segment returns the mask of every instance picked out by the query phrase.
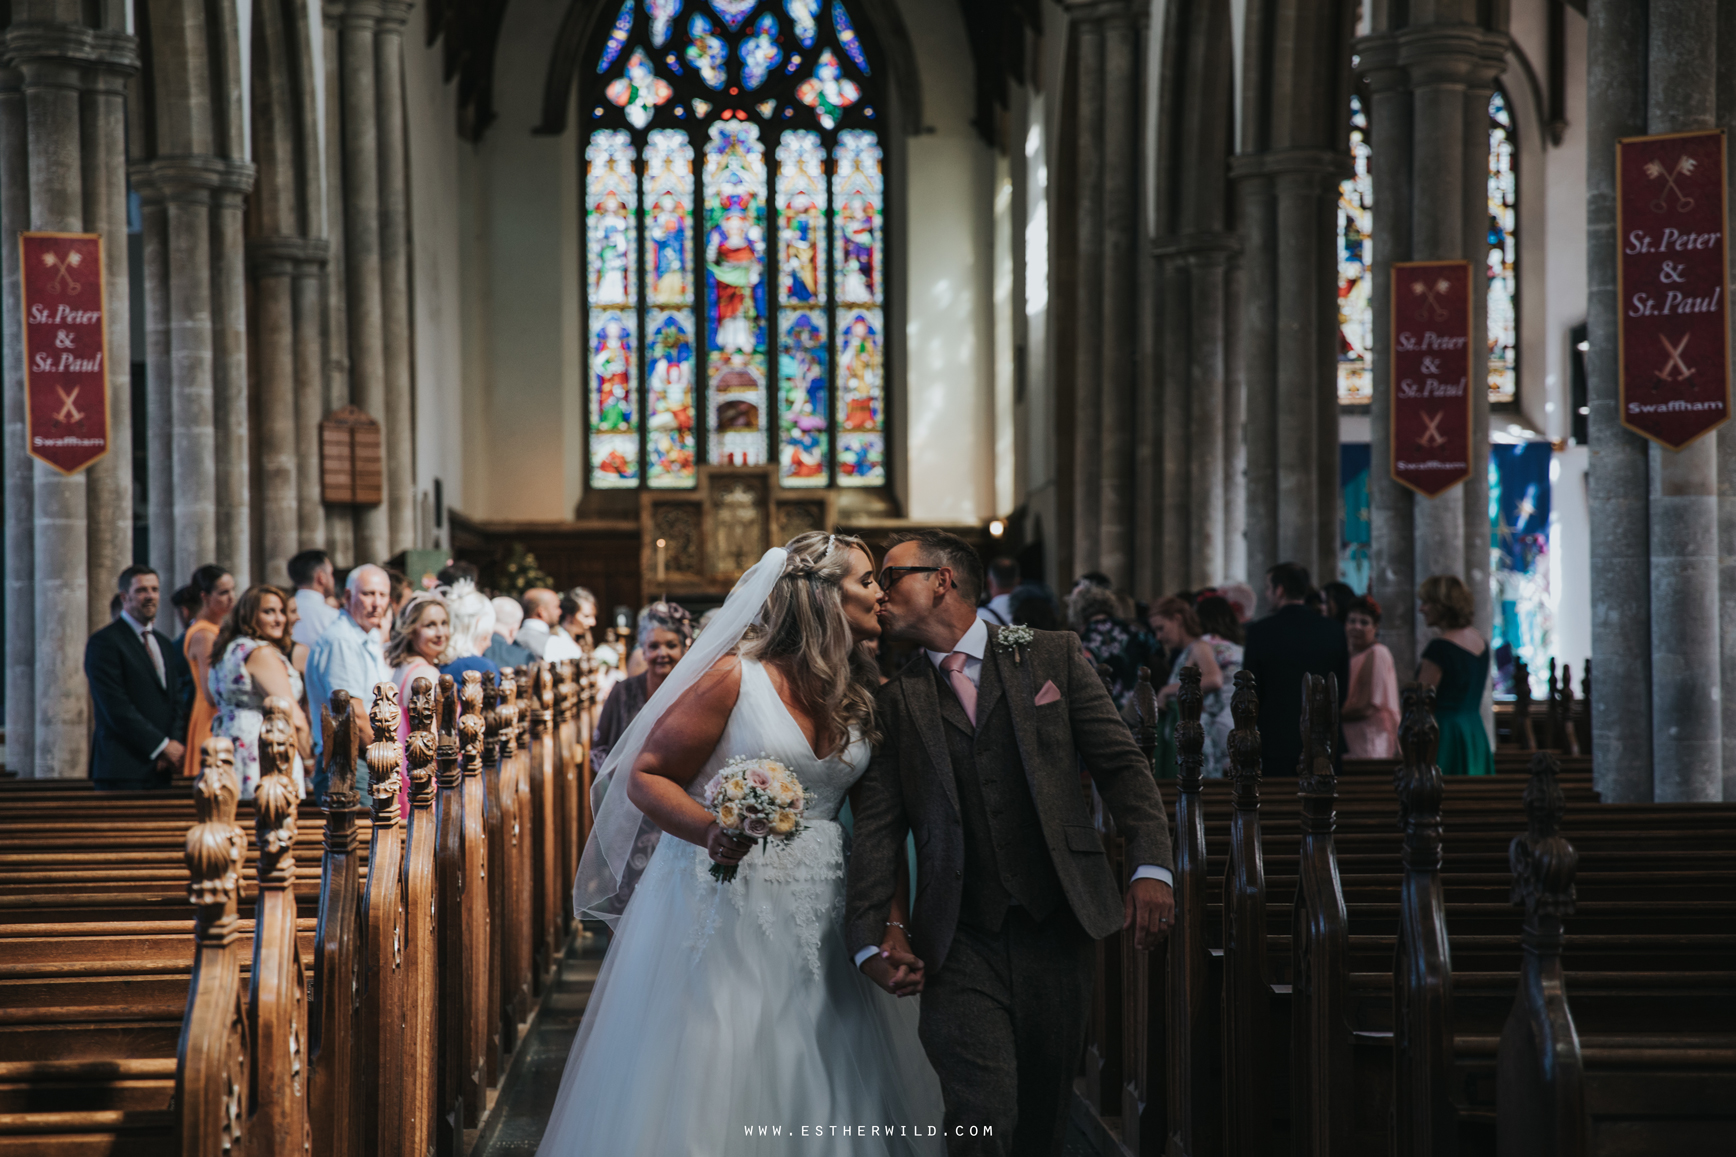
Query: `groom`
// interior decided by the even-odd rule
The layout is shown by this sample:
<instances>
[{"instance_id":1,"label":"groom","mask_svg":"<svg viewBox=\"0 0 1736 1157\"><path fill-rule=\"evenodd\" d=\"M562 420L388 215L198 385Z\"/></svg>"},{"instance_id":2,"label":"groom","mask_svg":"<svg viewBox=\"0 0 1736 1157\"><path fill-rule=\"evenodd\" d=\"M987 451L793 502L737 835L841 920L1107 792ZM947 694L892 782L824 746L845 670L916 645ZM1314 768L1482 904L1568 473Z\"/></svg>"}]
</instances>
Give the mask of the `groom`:
<instances>
[{"instance_id":1,"label":"groom","mask_svg":"<svg viewBox=\"0 0 1736 1157\"><path fill-rule=\"evenodd\" d=\"M1163 802L1150 770L1074 634L1035 631L1027 643L975 617L983 570L974 548L953 534L929 531L896 539L881 570L883 630L888 637L916 642L924 650L879 691L877 717L884 737L853 801L854 833L848 880L847 934L858 965L890 992L923 991L920 1037L943 1086L949 1154L1049 1154L1059 1151L1090 1010L1096 939L1130 927L1141 949L1158 946L1173 922L1170 839ZM1124 838L1131 877L1123 899L1079 782L1082 762ZM890 904L907 832L915 832L918 883L908 932L890 921ZM972 1126L993 1126L992 1136L968 1136Z\"/></svg>"}]
</instances>

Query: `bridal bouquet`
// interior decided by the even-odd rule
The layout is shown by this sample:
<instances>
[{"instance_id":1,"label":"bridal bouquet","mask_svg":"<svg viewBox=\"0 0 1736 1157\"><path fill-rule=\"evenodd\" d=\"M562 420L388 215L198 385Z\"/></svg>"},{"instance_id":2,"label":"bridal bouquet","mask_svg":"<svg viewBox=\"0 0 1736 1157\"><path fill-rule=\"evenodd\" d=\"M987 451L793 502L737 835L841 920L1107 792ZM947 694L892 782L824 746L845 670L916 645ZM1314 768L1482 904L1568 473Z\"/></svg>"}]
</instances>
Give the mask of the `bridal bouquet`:
<instances>
[{"instance_id":1,"label":"bridal bouquet","mask_svg":"<svg viewBox=\"0 0 1736 1157\"><path fill-rule=\"evenodd\" d=\"M756 840L774 838L791 841L805 829L801 819L805 803L804 789L794 774L778 761L763 756L755 759L737 757L729 761L706 786L704 797L706 805L724 831ZM715 879L725 882L735 879L739 866L713 863L709 870Z\"/></svg>"}]
</instances>

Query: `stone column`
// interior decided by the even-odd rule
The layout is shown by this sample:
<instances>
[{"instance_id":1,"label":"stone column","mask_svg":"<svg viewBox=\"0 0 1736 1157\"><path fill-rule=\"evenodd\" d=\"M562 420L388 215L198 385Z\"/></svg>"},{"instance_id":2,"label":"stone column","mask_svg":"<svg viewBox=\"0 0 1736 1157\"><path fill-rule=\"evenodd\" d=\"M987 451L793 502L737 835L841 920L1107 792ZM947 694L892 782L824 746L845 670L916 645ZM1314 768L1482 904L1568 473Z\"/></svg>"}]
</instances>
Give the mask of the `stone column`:
<instances>
[{"instance_id":1,"label":"stone column","mask_svg":"<svg viewBox=\"0 0 1736 1157\"><path fill-rule=\"evenodd\" d=\"M1103 163L1102 323L1094 332L1101 344L1103 379L1100 435L1101 477L1099 568L1120 588L1127 589L1132 581L1132 521L1136 514L1133 463L1133 424L1136 383L1136 322L1138 307L1138 240L1140 236L1139 167L1142 154L1139 137L1143 91L1139 83L1140 43L1132 5L1118 4L1106 9L1102 21L1104 91Z\"/></svg>"},{"instance_id":2,"label":"stone column","mask_svg":"<svg viewBox=\"0 0 1736 1157\"><path fill-rule=\"evenodd\" d=\"M319 473L319 423L325 414L324 397L327 371L324 338L327 242L316 239L305 239L295 264L293 287L293 346L295 385L295 435L298 550L324 545L326 524ZM268 581L276 573L267 571Z\"/></svg>"},{"instance_id":3,"label":"stone column","mask_svg":"<svg viewBox=\"0 0 1736 1157\"><path fill-rule=\"evenodd\" d=\"M414 445L412 418L412 372L409 261L409 218L403 77L403 29L411 5L403 0L382 0L375 41L378 102L381 308L384 386L383 434L388 545L381 557L418 546L415 530Z\"/></svg>"},{"instance_id":4,"label":"stone column","mask_svg":"<svg viewBox=\"0 0 1736 1157\"><path fill-rule=\"evenodd\" d=\"M88 634L88 474L66 475L40 462L32 461L33 488L35 709L33 774L38 777L73 777L88 774L88 724L82 654ZM6 53L22 74L28 150L28 221L18 225L31 230L77 232L85 230L80 108L84 52L89 30L70 24L75 15L42 5L17 13L26 19L52 17L67 23L17 23L8 31Z\"/></svg>"},{"instance_id":5,"label":"stone column","mask_svg":"<svg viewBox=\"0 0 1736 1157\"><path fill-rule=\"evenodd\" d=\"M1248 574L1246 531L1247 486L1246 481L1247 456L1245 434L1246 408L1241 343L1233 337L1242 310L1241 270L1239 258L1233 252L1226 263L1226 274L1224 336L1226 345L1224 362L1225 390L1222 450L1224 503L1222 580L1246 579ZM1236 241L1235 235L1227 235L1231 245Z\"/></svg>"},{"instance_id":6,"label":"stone column","mask_svg":"<svg viewBox=\"0 0 1736 1157\"><path fill-rule=\"evenodd\" d=\"M1414 617L1410 612L1418 582L1415 567L1412 492L1395 481L1391 474L1390 309L1374 308L1370 370L1372 394L1370 491L1371 539L1371 594L1385 610L1379 638L1392 652L1397 671L1413 672L1418 655ZM1403 68L1399 67L1397 37L1384 34L1358 40L1355 47L1366 82L1372 173L1377 203L1408 205L1411 199L1412 98ZM1393 260L1408 260L1412 251L1410 213L1377 211L1373 216L1373 251L1379 257L1371 272L1373 302L1390 302Z\"/></svg>"},{"instance_id":7,"label":"stone column","mask_svg":"<svg viewBox=\"0 0 1736 1157\"><path fill-rule=\"evenodd\" d=\"M1272 262L1274 184L1263 170L1259 153L1235 158L1230 169L1237 182L1239 236L1242 249L1240 311L1237 324L1242 366L1242 391L1245 410L1245 474L1244 478L1245 562L1247 579L1259 591L1266 569L1278 562L1277 446L1279 435L1275 381L1274 339L1278 292Z\"/></svg>"},{"instance_id":8,"label":"stone column","mask_svg":"<svg viewBox=\"0 0 1736 1157\"><path fill-rule=\"evenodd\" d=\"M1192 293L1191 306L1189 428L1189 539L1187 588L1192 589L1224 581L1224 493L1225 384L1224 375L1226 250L1209 247L1210 239L1200 239L1187 259Z\"/></svg>"},{"instance_id":9,"label":"stone column","mask_svg":"<svg viewBox=\"0 0 1736 1157\"><path fill-rule=\"evenodd\" d=\"M1074 422L1073 555L1075 575L1099 569L1101 554L1102 447L1104 351L1098 338L1104 303L1104 131L1106 95L1103 28L1087 10L1069 12L1076 24L1074 61L1077 107L1074 120L1076 179L1076 274L1075 278L1073 396ZM1063 582L1070 583L1074 576L1063 576Z\"/></svg>"},{"instance_id":10,"label":"stone column","mask_svg":"<svg viewBox=\"0 0 1736 1157\"><path fill-rule=\"evenodd\" d=\"M1587 275L1590 574L1593 653L1597 659L1593 690L1593 763L1596 786L1607 802L1641 802L1653 799L1650 573L1647 441L1621 427L1619 414L1618 271L1616 140L1647 132L1647 19L1644 5L1616 0L1593 0L1589 7L1587 145Z\"/></svg>"},{"instance_id":11,"label":"stone column","mask_svg":"<svg viewBox=\"0 0 1736 1157\"><path fill-rule=\"evenodd\" d=\"M1719 548L1719 620L1721 637L1736 631L1736 430L1728 425L1717 431ZM1723 789L1722 797L1725 802L1736 802L1736 647L1722 646L1720 686L1732 686L1733 694L1720 696ZM1724 128L1728 139L1736 134L1736 18L1718 21L1718 46L1717 109L1719 126ZM1726 179L1736 181L1736 157L1726 157L1732 168ZM1732 273L1736 275L1736 249L1727 247Z\"/></svg>"},{"instance_id":12,"label":"stone column","mask_svg":"<svg viewBox=\"0 0 1736 1157\"><path fill-rule=\"evenodd\" d=\"M325 270L322 329L325 355L321 417L351 402L350 331L346 288L349 282L345 250L348 216L345 165L347 146L344 136L344 102L340 98L344 85L342 38L346 9L345 0L327 0L321 10L325 68L323 82L328 98L325 105L324 207L330 258ZM352 506L321 507L325 525L325 547L339 567L347 567L357 561L355 538L356 520Z\"/></svg>"},{"instance_id":13,"label":"stone column","mask_svg":"<svg viewBox=\"0 0 1736 1157\"><path fill-rule=\"evenodd\" d=\"M299 549L300 524L298 516L298 447L296 434L297 370L293 281L303 241L298 237L252 238L247 244L249 276L253 294L254 387L257 392L257 415L259 424L260 520L263 578L270 582L287 573L287 562Z\"/></svg>"},{"instance_id":14,"label":"stone column","mask_svg":"<svg viewBox=\"0 0 1736 1157\"><path fill-rule=\"evenodd\" d=\"M1277 291L1274 380L1278 429L1276 468L1278 558L1266 562L1294 561L1307 567L1317 584L1336 576L1336 560L1319 557L1321 519L1330 517L1332 509L1321 509L1320 478L1322 460L1336 454L1336 429L1328 444L1322 445L1320 391L1336 385L1322 381L1322 262L1330 263L1321 229L1323 198L1336 188L1342 163L1335 153L1298 149L1269 155L1275 174L1275 280Z\"/></svg>"},{"instance_id":15,"label":"stone column","mask_svg":"<svg viewBox=\"0 0 1736 1157\"><path fill-rule=\"evenodd\" d=\"M1651 627L1653 799L1663 803L1722 800L1717 439L1707 437L1677 451L1649 445L1649 532L1652 623ZM1649 134L1707 130L1716 127L1717 28L1718 0L1650 0L1648 33L1647 130ZM1722 5L1736 19L1736 6ZM1599 655L1598 679L1605 667Z\"/></svg>"},{"instance_id":16,"label":"stone column","mask_svg":"<svg viewBox=\"0 0 1736 1157\"><path fill-rule=\"evenodd\" d=\"M1162 387L1161 434L1162 458L1161 466L1162 492L1158 509L1161 519L1160 591L1172 591L1186 587L1191 546L1189 527L1189 464L1190 314L1194 305L1186 259L1175 248L1159 248L1159 264L1163 298L1161 326L1162 342L1158 356Z\"/></svg>"},{"instance_id":17,"label":"stone column","mask_svg":"<svg viewBox=\"0 0 1736 1157\"><path fill-rule=\"evenodd\" d=\"M29 148L22 72L0 53L0 321L6 337L0 343L4 374L5 618L6 737L8 762L22 773L34 774L35 736L34 470L27 449L25 383L21 320L23 313L18 231L29 218Z\"/></svg>"},{"instance_id":18,"label":"stone column","mask_svg":"<svg viewBox=\"0 0 1736 1157\"><path fill-rule=\"evenodd\" d=\"M251 584L251 464L246 351L246 246L244 230L244 199L252 184L253 166L228 160L212 193L211 215L213 262L211 271L212 303L213 416L216 461L215 558L233 571L238 591Z\"/></svg>"},{"instance_id":19,"label":"stone column","mask_svg":"<svg viewBox=\"0 0 1736 1157\"><path fill-rule=\"evenodd\" d=\"M87 621L93 629L106 623L116 576L133 562L133 491L129 261L126 214L126 89L128 79L137 69L136 41L121 31L91 31L92 63L86 70L81 115L85 228L103 235L110 451L89 469Z\"/></svg>"},{"instance_id":20,"label":"stone column","mask_svg":"<svg viewBox=\"0 0 1736 1157\"><path fill-rule=\"evenodd\" d=\"M341 81L346 298L350 368L350 400L386 427L385 355L382 312L379 141L379 87L377 81L376 28L380 8L376 0L349 0L343 10L339 40ZM357 510L355 552L357 561L382 561L389 555L389 524L385 505Z\"/></svg>"}]
</instances>

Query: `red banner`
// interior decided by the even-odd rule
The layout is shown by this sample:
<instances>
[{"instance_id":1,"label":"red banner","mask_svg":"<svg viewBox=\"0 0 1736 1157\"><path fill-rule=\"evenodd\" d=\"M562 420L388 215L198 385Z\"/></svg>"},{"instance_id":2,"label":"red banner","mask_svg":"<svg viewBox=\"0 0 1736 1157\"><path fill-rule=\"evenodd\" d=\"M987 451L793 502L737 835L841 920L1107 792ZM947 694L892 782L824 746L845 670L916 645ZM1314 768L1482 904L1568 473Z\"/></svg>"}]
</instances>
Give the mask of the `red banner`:
<instances>
[{"instance_id":1,"label":"red banner","mask_svg":"<svg viewBox=\"0 0 1736 1157\"><path fill-rule=\"evenodd\" d=\"M1471 471L1471 267L1469 261L1395 262L1392 269L1391 406L1392 478L1425 496L1434 497L1469 478Z\"/></svg>"},{"instance_id":2,"label":"red banner","mask_svg":"<svg viewBox=\"0 0 1736 1157\"><path fill-rule=\"evenodd\" d=\"M1722 424L1730 415L1724 132L1717 130L1626 139L1618 141L1618 203L1621 399L1622 425L1676 451Z\"/></svg>"},{"instance_id":3,"label":"red banner","mask_svg":"<svg viewBox=\"0 0 1736 1157\"><path fill-rule=\"evenodd\" d=\"M27 232L20 234L28 453L66 474L78 473L102 457L108 450L106 311L101 238L98 234Z\"/></svg>"}]
</instances>

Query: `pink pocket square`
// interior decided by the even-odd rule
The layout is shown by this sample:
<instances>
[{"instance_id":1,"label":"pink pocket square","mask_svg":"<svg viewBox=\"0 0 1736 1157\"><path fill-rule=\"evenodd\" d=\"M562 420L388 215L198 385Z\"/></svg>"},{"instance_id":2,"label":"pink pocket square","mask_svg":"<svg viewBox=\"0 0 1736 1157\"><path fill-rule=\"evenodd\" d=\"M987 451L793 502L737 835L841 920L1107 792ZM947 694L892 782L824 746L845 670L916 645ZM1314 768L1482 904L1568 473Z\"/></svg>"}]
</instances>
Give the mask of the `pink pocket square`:
<instances>
[{"instance_id":1,"label":"pink pocket square","mask_svg":"<svg viewBox=\"0 0 1736 1157\"><path fill-rule=\"evenodd\" d=\"M1061 697L1059 692L1052 680L1046 681L1035 697L1034 705L1039 707L1059 701Z\"/></svg>"}]
</instances>

